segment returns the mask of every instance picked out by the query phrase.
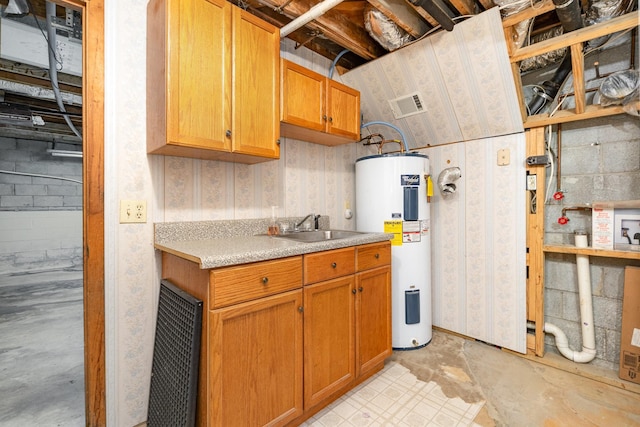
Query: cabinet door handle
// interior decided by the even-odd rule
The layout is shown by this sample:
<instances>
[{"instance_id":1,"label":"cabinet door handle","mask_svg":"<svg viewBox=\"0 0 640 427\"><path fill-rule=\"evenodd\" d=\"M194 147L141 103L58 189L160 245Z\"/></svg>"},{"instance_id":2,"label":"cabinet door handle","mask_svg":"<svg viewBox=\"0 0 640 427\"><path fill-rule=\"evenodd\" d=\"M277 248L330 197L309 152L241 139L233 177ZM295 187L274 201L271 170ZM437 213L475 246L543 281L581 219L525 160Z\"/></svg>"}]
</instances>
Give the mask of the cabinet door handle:
<instances>
[{"instance_id":1,"label":"cabinet door handle","mask_svg":"<svg viewBox=\"0 0 640 427\"><path fill-rule=\"evenodd\" d=\"M355 294L356 294L356 289L352 289L352 293Z\"/></svg>"},{"instance_id":2,"label":"cabinet door handle","mask_svg":"<svg viewBox=\"0 0 640 427\"><path fill-rule=\"evenodd\" d=\"M337 266L337 263L333 262L331 265L333 269L334 267L334 270Z\"/></svg>"},{"instance_id":3,"label":"cabinet door handle","mask_svg":"<svg viewBox=\"0 0 640 427\"><path fill-rule=\"evenodd\" d=\"M363 287L359 287L358 290L359 292L363 292Z\"/></svg>"},{"instance_id":4,"label":"cabinet door handle","mask_svg":"<svg viewBox=\"0 0 640 427\"><path fill-rule=\"evenodd\" d=\"M331 124L333 120L332 117L328 117L330 118L328 119Z\"/></svg>"},{"instance_id":5,"label":"cabinet door handle","mask_svg":"<svg viewBox=\"0 0 640 427\"><path fill-rule=\"evenodd\" d=\"M262 278L262 282L265 286L267 284L269 279L267 278L269 277L264 277Z\"/></svg>"},{"instance_id":6,"label":"cabinet door handle","mask_svg":"<svg viewBox=\"0 0 640 427\"><path fill-rule=\"evenodd\" d=\"M327 116L325 115L323 115L322 118L324 121L327 121Z\"/></svg>"},{"instance_id":7,"label":"cabinet door handle","mask_svg":"<svg viewBox=\"0 0 640 427\"><path fill-rule=\"evenodd\" d=\"M225 135L228 138L232 137L231 136L231 130L226 130Z\"/></svg>"},{"instance_id":8,"label":"cabinet door handle","mask_svg":"<svg viewBox=\"0 0 640 427\"><path fill-rule=\"evenodd\" d=\"M377 253L373 256L377 259L379 259L380 256L379 253Z\"/></svg>"},{"instance_id":9,"label":"cabinet door handle","mask_svg":"<svg viewBox=\"0 0 640 427\"><path fill-rule=\"evenodd\" d=\"M299 306L298 309L298 310L301 314L304 310L303 306Z\"/></svg>"}]
</instances>

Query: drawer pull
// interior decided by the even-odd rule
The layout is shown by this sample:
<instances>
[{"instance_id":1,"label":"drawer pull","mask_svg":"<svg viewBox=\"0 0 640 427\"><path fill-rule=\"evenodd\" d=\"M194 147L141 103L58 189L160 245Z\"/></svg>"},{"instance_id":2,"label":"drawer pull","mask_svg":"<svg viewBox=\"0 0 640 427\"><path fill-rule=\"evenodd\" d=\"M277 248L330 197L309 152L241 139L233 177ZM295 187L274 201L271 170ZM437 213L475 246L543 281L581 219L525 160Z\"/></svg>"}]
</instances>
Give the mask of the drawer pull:
<instances>
[{"instance_id":1,"label":"drawer pull","mask_svg":"<svg viewBox=\"0 0 640 427\"><path fill-rule=\"evenodd\" d=\"M352 293L355 294L356 294L356 290L354 289L352 289Z\"/></svg>"},{"instance_id":2,"label":"drawer pull","mask_svg":"<svg viewBox=\"0 0 640 427\"><path fill-rule=\"evenodd\" d=\"M373 256L377 259L381 258L380 257L379 253L377 253Z\"/></svg>"},{"instance_id":3,"label":"drawer pull","mask_svg":"<svg viewBox=\"0 0 640 427\"><path fill-rule=\"evenodd\" d=\"M269 277L264 277L262 278L262 282L265 286L267 284L269 279L267 278Z\"/></svg>"},{"instance_id":4,"label":"drawer pull","mask_svg":"<svg viewBox=\"0 0 640 427\"><path fill-rule=\"evenodd\" d=\"M334 267L334 270L337 266L337 263L333 262L331 265L333 269Z\"/></svg>"},{"instance_id":5,"label":"drawer pull","mask_svg":"<svg viewBox=\"0 0 640 427\"><path fill-rule=\"evenodd\" d=\"M358 290L359 292L363 292L363 287L359 287Z\"/></svg>"}]
</instances>

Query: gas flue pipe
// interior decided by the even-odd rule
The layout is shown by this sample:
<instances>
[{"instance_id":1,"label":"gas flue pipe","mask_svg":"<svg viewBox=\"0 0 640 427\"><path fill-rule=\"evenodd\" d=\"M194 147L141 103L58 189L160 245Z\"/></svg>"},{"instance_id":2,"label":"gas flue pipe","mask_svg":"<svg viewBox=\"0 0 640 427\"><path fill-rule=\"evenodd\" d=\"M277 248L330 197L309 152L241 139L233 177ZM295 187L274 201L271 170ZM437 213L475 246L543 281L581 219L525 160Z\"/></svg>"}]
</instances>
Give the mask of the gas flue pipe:
<instances>
[{"instance_id":1,"label":"gas flue pipe","mask_svg":"<svg viewBox=\"0 0 640 427\"><path fill-rule=\"evenodd\" d=\"M593 207L585 206L577 206L573 207L566 207L562 209L562 214L558 221L559 224L564 225L568 223L569 219L566 215L566 211L574 210L577 211L591 211Z\"/></svg>"}]
</instances>

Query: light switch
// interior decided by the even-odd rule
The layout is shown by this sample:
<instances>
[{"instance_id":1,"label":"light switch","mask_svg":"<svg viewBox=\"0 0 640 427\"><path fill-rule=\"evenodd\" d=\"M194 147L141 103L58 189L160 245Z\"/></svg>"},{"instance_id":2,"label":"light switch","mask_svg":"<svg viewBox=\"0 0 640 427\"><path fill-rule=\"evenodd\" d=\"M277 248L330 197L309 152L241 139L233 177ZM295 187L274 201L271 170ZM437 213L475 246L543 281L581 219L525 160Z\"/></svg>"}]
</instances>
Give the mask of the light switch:
<instances>
[{"instance_id":1,"label":"light switch","mask_svg":"<svg viewBox=\"0 0 640 427\"><path fill-rule=\"evenodd\" d=\"M510 151L507 147L507 149L502 149L498 150L498 154L497 161L498 166L502 166L509 165L510 161Z\"/></svg>"},{"instance_id":2,"label":"light switch","mask_svg":"<svg viewBox=\"0 0 640 427\"><path fill-rule=\"evenodd\" d=\"M145 223L147 214L146 209L146 200L121 200L120 207L120 223Z\"/></svg>"}]
</instances>

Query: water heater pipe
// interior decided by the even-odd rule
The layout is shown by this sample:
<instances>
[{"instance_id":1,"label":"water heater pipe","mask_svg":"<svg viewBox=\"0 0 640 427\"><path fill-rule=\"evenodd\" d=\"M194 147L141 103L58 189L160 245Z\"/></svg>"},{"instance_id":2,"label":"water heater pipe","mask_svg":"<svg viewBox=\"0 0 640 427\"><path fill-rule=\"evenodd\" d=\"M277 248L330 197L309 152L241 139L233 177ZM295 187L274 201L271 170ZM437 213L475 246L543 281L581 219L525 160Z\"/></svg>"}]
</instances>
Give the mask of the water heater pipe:
<instances>
[{"instance_id":1,"label":"water heater pipe","mask_svg":"<svg viewBox=\"0 0 640 427\"><path fill-rule=\"evenodd\" d=\"M404 148L404 152L409 152L408 146L407 145L405 136L401 129L394 125L390 123L382 121L372 121L361 125L361 129L371 125L382 125L390 127L395 130L400 134L402 142Z\"/></svg>"},{"instance_id":2,"label":"water heater pipe","mask_svg":"<svg viewBox=\"0 0 640 427\"><path fill-rule=\"evenodd\" d=\"M280 29L280 37L283 38L299 28L305 25L311 21L322 15L329 10L342 2L344 0L324 0L324 1L315 5L302 15L287 24Z\"/></svg>"},{"instance_id":3,"label":"water heater pipe","mask_svg":"<svg viewBox=\"0 0 640 427\"><path fill-rule=\"evenodd\" d=\"M578 352L571 349L568 344L568 340L565 333L558 327L550 323L544 323L544 331L554 335L557 348L560 353L568 359L578 363L587 363L594 359L596 354L595 339L595 331L593 319L593 312L590 271L589 268L589 257L586 255L576 254L576 260L578 279L578 287L580 306L580 315L582 331L582 351ZM587 234L582 234L577 232L575 236L575 245L579 248L584 248L588 246L587 241Z\"/></svg>"}]
</instances>

